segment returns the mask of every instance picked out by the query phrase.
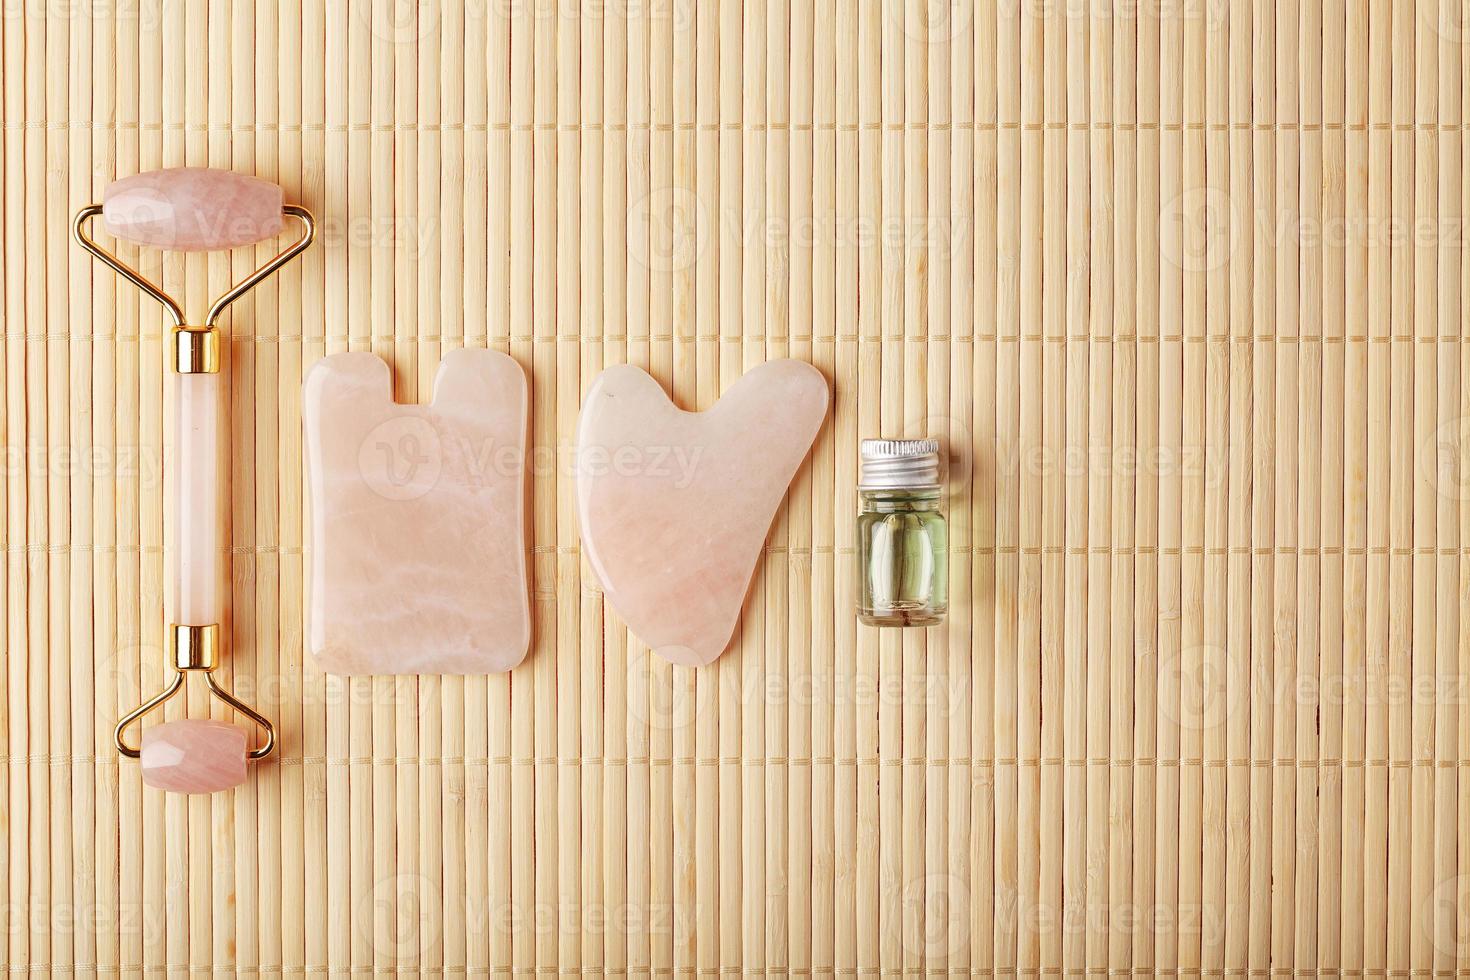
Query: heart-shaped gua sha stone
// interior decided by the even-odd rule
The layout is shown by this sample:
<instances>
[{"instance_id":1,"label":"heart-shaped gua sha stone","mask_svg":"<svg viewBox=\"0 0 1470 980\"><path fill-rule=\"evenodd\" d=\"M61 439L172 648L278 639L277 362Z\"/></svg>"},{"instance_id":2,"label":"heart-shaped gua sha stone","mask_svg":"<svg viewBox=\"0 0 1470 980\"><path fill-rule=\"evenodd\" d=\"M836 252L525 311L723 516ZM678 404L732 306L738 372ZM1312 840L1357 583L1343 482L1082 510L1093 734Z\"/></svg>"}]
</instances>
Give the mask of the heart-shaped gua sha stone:
<instances>
[{"instance_id":1,"label":"heart-shaped gua sha stone","mask_svg":"<svg viewBox=\"0 0 1470 980\"><path fill-rule=\"evenodd\" d=\"M816 437L828 408L828 386L820 372L802 361L779 360L760 365L740 378L710 410L698 414L679 410L650 376L631 364L608 368L597 377L586 399L579 422L577 493L584 551L610 602L635 635L664 658L681 665L705 665L719 657L731 639L762 547L786 489Z\"/></svg>"},{"instance_id":2,"label":"heart-shaped gua sha stone","mask_svg":"<svg viewBox=\"0 0 1470 980\"><path fill-rule=\"evenodd\" d=\"M510 670L525 657L531 633L528 581L526 471L529 408L527 378L518 363L506 354L488 350L456 350L443 357L431 405L394 404L388 365L374 354L359 352L331 355L313 366L305 380L305 418L312 512L308 646L326 671L340 674L475 673Z\"/></svg>"}]
</instances>

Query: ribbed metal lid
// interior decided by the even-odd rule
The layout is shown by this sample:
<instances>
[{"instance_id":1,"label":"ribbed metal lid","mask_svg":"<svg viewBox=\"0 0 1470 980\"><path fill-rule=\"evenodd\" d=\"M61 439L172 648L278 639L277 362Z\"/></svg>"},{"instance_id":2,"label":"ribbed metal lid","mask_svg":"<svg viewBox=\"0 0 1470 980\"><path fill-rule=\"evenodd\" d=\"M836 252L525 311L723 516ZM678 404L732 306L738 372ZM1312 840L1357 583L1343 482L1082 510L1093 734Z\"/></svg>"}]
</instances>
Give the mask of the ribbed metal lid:
<instances>
[{"instance_id":1,"label":"ribbed metal lid","mask_svg":"<svg viewBox=\"0 0 1470 980\"><path fill-rule=\"evenodd\" d=\"M933 439L870 439L861 441L860 486L867 489L890 489L935 487L940 485L939 466L939 443Z\"/></svg>"}]
</instances>

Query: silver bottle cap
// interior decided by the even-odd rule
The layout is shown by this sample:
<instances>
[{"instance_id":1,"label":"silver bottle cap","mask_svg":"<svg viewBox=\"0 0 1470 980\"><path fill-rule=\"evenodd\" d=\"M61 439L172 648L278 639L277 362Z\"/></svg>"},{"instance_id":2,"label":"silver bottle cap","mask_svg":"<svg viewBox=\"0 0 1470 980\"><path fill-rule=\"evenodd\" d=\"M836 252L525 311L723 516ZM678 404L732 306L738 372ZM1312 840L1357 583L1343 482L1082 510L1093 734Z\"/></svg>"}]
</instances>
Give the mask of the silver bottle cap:
<instances>
[{"instance_id":1,"label":"silver bottle cap","mask_svg":"<svg viewBox=\"0 0 1470 980\"><path fill-rule=\"evenodd\" d=\"M861 442L860 487L864 489L896 489L936 487L940 485L938 441L933 439L868 439Z\"/></svg>"}]
</instances>

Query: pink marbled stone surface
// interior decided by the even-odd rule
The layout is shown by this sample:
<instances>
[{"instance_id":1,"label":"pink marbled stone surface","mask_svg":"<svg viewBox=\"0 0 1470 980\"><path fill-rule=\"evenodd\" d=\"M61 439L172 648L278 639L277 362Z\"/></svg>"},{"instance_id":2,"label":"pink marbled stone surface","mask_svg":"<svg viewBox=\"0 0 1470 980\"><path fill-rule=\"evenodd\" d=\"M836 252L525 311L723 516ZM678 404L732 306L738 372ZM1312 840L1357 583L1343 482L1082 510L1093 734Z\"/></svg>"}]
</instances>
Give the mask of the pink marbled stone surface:
<instances>
[{"instance_id":1,"label":"pink marbled stone surface","mask_svg":"<svg viewBox=\"0 0 1470 980\"><path fill-rule=\"evenodd\" d=\"M828 403L828 384L819 371L804 362L778 359L747 372L711 409L697 414L680 410L648 374L630 365L611 367L597 377L584 403L578 430L577 490L583 550L610 603L637 637L666 659L682 665L708 665L724 651L733 633L765 539L788 486L822 426Z\"/></svg>"},{"instance_id":2,"label":"pink marbled stone surface","mask_svg":"<svg viewBox=\"0 0 1470 980\"><path fill-rule=\"evenodd\" d=\"M282 227L283 189L264 179L218 169L181 167L144 172L114 182L105 188L103 202L103 225L110 234L129 241L180 251L227 249L251 244L278 236Z\"/></svg>"},{"instance_id":3,"label":"pink marbled stone surface","mask_svg":"<svg viewBox=\"0 0 1470 980\"><path fill-rule=\"evenodd\" d=\"M167 485L172 498L172 518L166 537L170 566L165 597L166 620L171 623L200 626L225 623L225 562L230 518L226 492L225 425L228 378L222 373L180 374L170 371L165 379L174 401Z\"/></svg>"},{"instance_id":4,"label":"pink marbled stone surface","mask_svg":"<svg viewBox=\"0 0 1470 980\"><path fill-rule=\"evenodd\" d=\"M370 352L333 354L314 365L306 377L304 412L311 507L308 645L325 671L338 674L477 673L508 670L525 658L531 635L527 556L527 451L529 400L526 376L515 359L494 350L455 350L443 357L430 405L395 404L388 365Z\"/></svg>"},{"instance_id":5,"label":"pink marbled stone surface","mask_svg":"<svg viewBox=\"0 0 1470 980\"><path fill-rule=\"evenodd\" d=\"M149 786L166 791L186 793L211 793L237 786L246 779L247 731L235 725L206 719L182 719L148 727L143 730L141 746L141 766L143 782Z\"/></svg>"}]
</instances>

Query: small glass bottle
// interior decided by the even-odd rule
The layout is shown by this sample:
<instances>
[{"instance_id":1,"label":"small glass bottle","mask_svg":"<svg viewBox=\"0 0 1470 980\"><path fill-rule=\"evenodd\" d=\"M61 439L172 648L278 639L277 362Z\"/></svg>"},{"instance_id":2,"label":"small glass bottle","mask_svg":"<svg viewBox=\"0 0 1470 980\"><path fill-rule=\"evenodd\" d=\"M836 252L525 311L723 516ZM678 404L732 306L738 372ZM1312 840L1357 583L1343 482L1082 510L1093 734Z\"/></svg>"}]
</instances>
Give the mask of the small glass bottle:
<instances>
[{"instance_id":1,"label":"small glass bottle","mask_svg":"<svg viewBox=\"0 0 1470 980\"><path fill-rule=\"evenodd\" d=\"M857 525L857 548L859 576L859 620L873 626L931 626L941 623L947 610L947 524L940 510L942 490L939 473L938 441L930 439L906 440L871 439L862 441L859 489L860 509Z\"/></svg>"}]
</instances>

